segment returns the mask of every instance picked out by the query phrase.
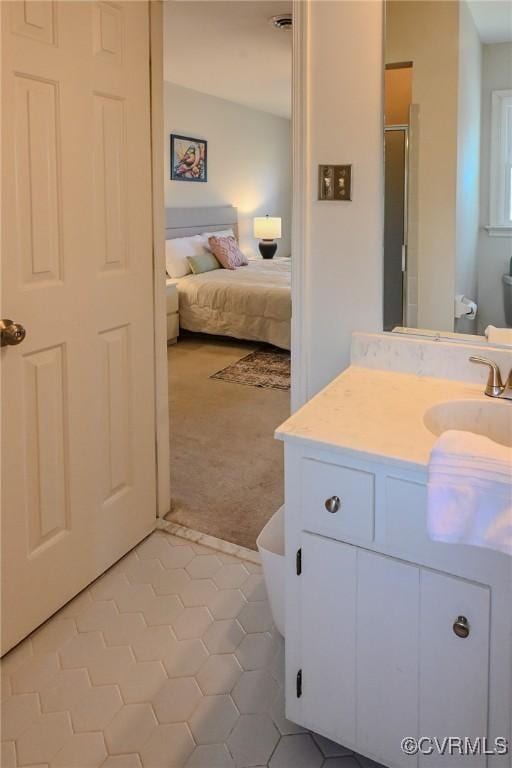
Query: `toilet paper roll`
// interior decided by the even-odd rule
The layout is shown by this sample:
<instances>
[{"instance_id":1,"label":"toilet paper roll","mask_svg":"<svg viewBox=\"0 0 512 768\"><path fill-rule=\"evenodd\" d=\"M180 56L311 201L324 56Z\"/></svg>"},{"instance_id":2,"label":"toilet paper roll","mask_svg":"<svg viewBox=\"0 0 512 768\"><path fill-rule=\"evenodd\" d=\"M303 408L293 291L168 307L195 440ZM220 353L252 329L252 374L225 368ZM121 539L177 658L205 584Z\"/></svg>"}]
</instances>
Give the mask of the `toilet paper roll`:
<instances>
[{"instance_id":1,"label":"toilet paper roll","mask_svg":"<svg viewBox=\"0 0 512 768\"><path fill-rule=\"evenodd\" d=\"M499 328L489 324L485 330L485 335L489 343L504 344L512 346L512 328Z\"/></svg>"}]
</instances>

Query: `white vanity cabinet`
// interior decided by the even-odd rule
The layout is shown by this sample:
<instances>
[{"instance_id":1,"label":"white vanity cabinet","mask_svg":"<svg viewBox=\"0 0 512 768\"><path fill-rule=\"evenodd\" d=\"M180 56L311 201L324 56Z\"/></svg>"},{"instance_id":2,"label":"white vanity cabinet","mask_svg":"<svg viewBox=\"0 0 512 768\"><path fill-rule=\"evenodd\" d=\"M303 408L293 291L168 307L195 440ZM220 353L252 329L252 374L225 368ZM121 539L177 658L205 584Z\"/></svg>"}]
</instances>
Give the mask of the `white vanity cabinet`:
<instances>
[{"instance_id":1,"label":"white vanity cabinet","mask_svg":"<svg viewBox=\"0 0 512 768\"><path fill-rule=\"evenodd\" d=\"M471 547L436 543L427 538L425 473L397 469L382 462L362 461L309 443L307 447L286 442L286 558L287 562L286 693L288 718L393 768L460 766L510 766L510 756L406 755L400 749L404 737L465 737L510 738L511 694L511 642L510 565L505 555Z\"/></svg>"},{"instance_id":2,"label":"white vanity cabinet","mask_svg":"<svg viewBox=\"0 0 512 768\"><path fill-rule=\"evenodd\" d=\"M356 744L362 751L376 755L392 764L409 766L412 758L400 753L400 741L406 736L476 734L487 734L489 627L489 593L486 588L346 544L305 533L302 545L302 613L301 617L303 714L311 728L320 727L334 739ZM453 624L461 614L468 618L469 634L464 640L453 633Z\"/></svg>"}]
</instances>

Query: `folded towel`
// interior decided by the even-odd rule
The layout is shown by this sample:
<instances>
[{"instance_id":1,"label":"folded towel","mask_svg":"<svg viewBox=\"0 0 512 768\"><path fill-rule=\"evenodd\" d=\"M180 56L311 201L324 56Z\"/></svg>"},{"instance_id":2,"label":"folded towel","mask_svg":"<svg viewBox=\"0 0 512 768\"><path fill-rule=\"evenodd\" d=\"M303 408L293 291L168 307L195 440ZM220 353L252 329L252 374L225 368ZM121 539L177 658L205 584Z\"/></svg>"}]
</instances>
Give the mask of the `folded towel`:
<instances>
[{"instance_id":1,"label":"folded towel","mask_svg":"<svg viewBox=\"0 0 512 768\"><path fill-rule=\"evenodd\" d=\"M432 449L428 471L428 505L427 516L428 530L432 539L446 542L470 544L498 550L512 555L512 448L497 443L486 437L469 432L451 430L442 434Z\"/></svg>"},{"instance_id":2,"label":"folded towel","mask_svg":"<svg viewBox=\"0 0 512 768\"><path fill-rule=\"evenodd\" d=\"M498 328L492 325L488 325L485 330L485 335L489 343L494 343L512 346L512 328Z\"/></svg>"}]
</instances>

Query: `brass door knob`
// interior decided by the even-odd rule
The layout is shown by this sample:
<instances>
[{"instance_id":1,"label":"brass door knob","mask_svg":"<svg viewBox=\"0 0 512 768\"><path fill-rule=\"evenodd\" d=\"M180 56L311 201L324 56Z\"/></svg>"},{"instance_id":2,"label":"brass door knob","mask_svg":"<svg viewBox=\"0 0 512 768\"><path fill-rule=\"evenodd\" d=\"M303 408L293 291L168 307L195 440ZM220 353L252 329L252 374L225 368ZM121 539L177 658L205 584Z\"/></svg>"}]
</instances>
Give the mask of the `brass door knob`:
<instances>
[{"instance_id":1,"label":"brass door knob","mask_svg":"<svg viewBox=\"0 0 512 768\"><path fill-rule=\"evenodd\" d=\"M16 345L21 343L24 339L26 335L25 329L21 324L16 323L9 319L2 319L0 322L0 346Z\"/></svg>"},{"instance_id":2,"label":"brass door knob","mask_svg":"<svg viewBox=\"0 0 512 768\"><path fill-rule=\"evenodd\" d=\"M325 507L327 511L333 514L340 510L341 504L341 499L337 496L332 496L325 501Z\"/></svg>"},{"instance_id":3,"label":"brass door knob","mask_svg":"<svg viewBox=\"0 0 512 768\"><path fill-rule=\"evenodd\" d=\"M457 618L453 625L453 631L458 637L463 639L467 638L470 632L470 626L467 618L461 615L457 617Z\"/></svg>"}]
</instances>

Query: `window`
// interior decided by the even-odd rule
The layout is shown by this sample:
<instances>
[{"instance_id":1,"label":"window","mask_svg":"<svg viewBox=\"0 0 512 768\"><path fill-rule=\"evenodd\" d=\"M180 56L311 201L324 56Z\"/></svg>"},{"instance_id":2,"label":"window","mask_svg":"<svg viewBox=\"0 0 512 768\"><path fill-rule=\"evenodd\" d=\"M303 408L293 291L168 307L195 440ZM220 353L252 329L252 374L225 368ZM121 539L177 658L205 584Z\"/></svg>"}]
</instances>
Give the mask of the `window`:
<instances>
[{"instance_id":1,"label":"window","mask_svg":"<svg viewBox=\"0 0 512 768\"><path fill-rule=\"evenodd\" d=\"M488 229L490 235L512 236L512 89L494 91L492 95L492 121L491 128L492 132L490 190L490 225Z\"/></svg>"}]
</instances>

